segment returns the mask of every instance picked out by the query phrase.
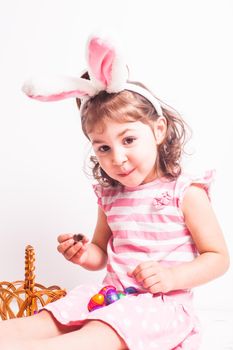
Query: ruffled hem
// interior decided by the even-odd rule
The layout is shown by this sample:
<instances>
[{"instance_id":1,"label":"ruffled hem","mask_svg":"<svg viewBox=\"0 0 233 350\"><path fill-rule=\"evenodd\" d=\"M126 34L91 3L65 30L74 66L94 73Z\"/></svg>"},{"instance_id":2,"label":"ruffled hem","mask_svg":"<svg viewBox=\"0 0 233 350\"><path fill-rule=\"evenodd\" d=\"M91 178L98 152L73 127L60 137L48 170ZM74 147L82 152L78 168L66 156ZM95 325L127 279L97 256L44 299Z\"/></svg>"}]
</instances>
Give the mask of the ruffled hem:
<instances>
[{"instance_id":1,"label":"ruffled hem","mask_svg":"<svg viewBox=\"0 0 233 350\"><path fill-rule=\"evenodd\" d=\"M175 194L178 200L178 207L181 207L181 204L183 200L185 192L188 187L192 185L196 185L201 187L205 190L207 194L209 199L211 199L211 186L215 178L216 171L212 169L208 170L201 174L187 174L185 173L180 176L177 180L176 188L175 190Z\"/></svg>"},{"instance_id":2,"label":"ruffled hem","mask_svg":"<svg viewBox=\"0 0 233 350\"><path fill-rule=\"evenodd\" d=\"M169 296L161 294L157 295L153 295L149 293L145 293L137 295L129 295L105 307L88 312L87 307L87 303L90 296L96 288L85 286L79 286L73 290L65 297L57 301L47 305L44 309L50 312L60 324L71 326L77 325L77 329L83 326L87 322L91 320L99 320L111 326L127 344L129 350L154 349L158 349L162 350L169 349L183 349L185 344L189 345L188 349L198 349L200 341L200 334L199 323L193 312L192 302L185 295L183 300L174 296Z\"/></svg>"}]
</instances>

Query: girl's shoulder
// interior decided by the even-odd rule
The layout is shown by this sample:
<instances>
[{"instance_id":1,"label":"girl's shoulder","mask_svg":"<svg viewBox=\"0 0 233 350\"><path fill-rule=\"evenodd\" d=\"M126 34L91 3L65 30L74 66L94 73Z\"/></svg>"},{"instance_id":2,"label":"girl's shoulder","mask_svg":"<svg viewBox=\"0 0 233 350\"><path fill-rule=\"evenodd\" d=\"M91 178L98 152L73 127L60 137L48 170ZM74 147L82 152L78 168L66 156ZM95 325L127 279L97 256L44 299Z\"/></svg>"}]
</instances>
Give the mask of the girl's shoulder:
<instances>
[{"instance_id":1,"label":"girl's shoulder","mask_svg":"<svg viewBox=\"0 0 233 350\"><path fill-rule=\"evenodd\" d=\"M186 189L192 185L195 185L200 187L204 189L206 192L209 198L210 198L210 194L211 186L215 178L215 170L211 169L211 170L204 171L196 174L192 173L184 172L176 179L175 187L174 190L176 198L178 199L180 203L182 202Z\"/></svg>"},{"instance_id":2,"label":"girl's shoulder","mask_svg":"<svg viewBox=\"0 0 233 350\"><path fill-rule=\"evenodd\" d=\"M109 202L121 192L122 192L123 187L120 185L114 186L104 186L100 184L93 184L92 186L95 194L96 194L98 200L98 204L101 206L105 203Z\"/></svg>"}]
</instances>

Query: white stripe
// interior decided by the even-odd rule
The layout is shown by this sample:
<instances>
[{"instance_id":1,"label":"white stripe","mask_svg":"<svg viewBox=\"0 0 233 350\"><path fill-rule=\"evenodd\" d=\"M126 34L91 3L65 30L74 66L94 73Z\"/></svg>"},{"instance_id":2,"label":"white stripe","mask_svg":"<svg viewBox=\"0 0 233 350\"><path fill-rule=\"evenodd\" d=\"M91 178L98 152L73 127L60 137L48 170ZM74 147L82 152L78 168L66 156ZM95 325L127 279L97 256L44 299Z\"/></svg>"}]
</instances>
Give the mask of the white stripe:
<instances>
[{"instance_id":1,"label":"white stripe","mask_svg":"<svg viewBox=\"0 0 233 350\"><path fill-rule=\"evenodd\" d=\"M182 223L175 223L171 222L167 223L154 222L135 222L137 221L132 222L128 222L128 221L124 222L118 221L120 222L110 222L109 225L112 231L120 230L129 231L129 230L134 231L141 232L139 231L152 232L174 232L179 231L184 229L185 225Z\"/></svg>"},{"instance_id":2,"label":"white stripe","mask_svg":"<svg viewBox=\"0 0 233 350\"><path fill-rule=\"evenodd\" d=\"M137 199L150 198L152 199L156 197L161 196L161 194L168 191L172 195L173 190L172 192L169 188L158 189L152 188L156 185L152 185L151 188L148 188L136 191L129 191L125 190L124 192L119 192L115 195L111 196L102 196L102 203L105 204L109 204L113 202L117 199Z\"/></svg>"},{"instance_id":3,"label":"white stripe","mask_svg":"<svg viewBox=\"0 0 233 350\"><path fill-rule=\"evenodd\" d=\"M191 237L192 236L184 236L176 238L165 240L152 240L133 238L128 239L126 238L114 238L114 246L117 247L124 245L130 244L130 245L134 244L137 246L152 246L154 247L163 245L164 246L170 245L174 245L178 246L189 243L190 244L194 243Z\"/></svg>"},{"instance_id":4,"label":"white stripe","mask_svg":"<svg viewBox=\"0 0 233 350\"><path fill-rule=\"evenodd\" d=\"M158 261L167 261L184 262L188 262L193 260L196 256L196 254L192 252L164 252L160 251L162 252L150 253L118 253L119 257L120 258L125 259L123 258L133 259L139 263L151 260ZM125 272L125 271L126 270L121 268L119 262L115 263L113 258L112 257L110 264L115 271L120 273ZM130 271L130 266L128 263L127 267L127 271L129 269ZM125 266L124 264L123 262L123 266Z\"/></svg>"},{"instance_id":5,"label":"white stripe","mask_svg":"<svg viewBox=\"0 0 233 350\"><path fill-rule=\"evenodd\" d=\"M117 206L112 207L110 211L108 213L112 215L128 215L132 213L135 214L151 214L155 215L160 214L161 210L157 210L154 208L152 203L150 204L146 204L134 206ZM167 205L163 207L163 215L169 215L180 216L180 214L177 209L177 207Z\"/></svg>"}]
</instances>

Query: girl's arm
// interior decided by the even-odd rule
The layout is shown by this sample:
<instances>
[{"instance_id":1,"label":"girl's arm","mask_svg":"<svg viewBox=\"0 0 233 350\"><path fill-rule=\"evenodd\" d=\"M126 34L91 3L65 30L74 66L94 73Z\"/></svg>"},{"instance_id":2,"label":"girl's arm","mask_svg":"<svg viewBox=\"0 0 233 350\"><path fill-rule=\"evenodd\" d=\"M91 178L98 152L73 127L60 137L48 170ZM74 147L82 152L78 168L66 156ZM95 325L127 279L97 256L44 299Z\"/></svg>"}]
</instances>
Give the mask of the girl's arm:
<instances>
[{"instance_id":1,"label":"girl's arm","mask_svg":"<svg viewBox=\"0 0 233 350\"><path fill-rule=\"evenodd\" d=\"M150 293L157 293L161 292L166 293L174 290L185 289L189 289L212 280L223 274L229 268L229 257L226 245L220 228L207 195L204 189L193 184L186 190L183 202L182 208L184 215L185 222L191 234L198 251L199 255L192 261L168 268L155 261L149 261L139 264L134 271L129 272L128 275L136 279L138 283L142 284Z\"/></svg>"},{"instance_id":2,"label":"girl's arm","mask_svg":"<svg viewBox=\"0 0 233 350\"><path fill-rule=\"evenodd\" d=\"M107 244L110 237L112 233L107 223L106 216L100 207L98 209L98 215L97 222L93 237L91 243L88 243L88 239L86 237L81 241L74 244L73 235L67 234L58 236L58 242L60 243L58 246L58 251L63 254L66 259L76 264L80 265L86 269L91 270L98 270L103 268L106 266L107 258Z\"/></svg>"},{"instance_id":3,"label":"girl's arm","mask_svg":"<svg viewBox=\"0 0 233 350\"><path fill-rule=\"evenodd\" d=\"M182 209L184 214L185 222L191 234L200 255L193 261L188 263L182 264L172 269L174 289L178 289L191 288L203 284L220 276L229 268L229 256L224 238L206 193L203 188L193 185L187 189L184 197Z\"/></svg>"}]
</instances>

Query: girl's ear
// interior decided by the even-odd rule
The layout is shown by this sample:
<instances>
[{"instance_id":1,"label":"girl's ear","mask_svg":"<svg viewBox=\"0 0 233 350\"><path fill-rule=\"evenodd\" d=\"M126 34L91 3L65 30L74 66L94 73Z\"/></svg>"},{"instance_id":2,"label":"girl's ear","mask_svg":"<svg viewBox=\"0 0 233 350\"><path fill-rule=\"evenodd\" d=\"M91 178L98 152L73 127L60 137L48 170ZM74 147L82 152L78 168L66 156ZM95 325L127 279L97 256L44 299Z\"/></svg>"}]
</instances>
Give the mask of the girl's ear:
<instances>
[{"instance_id":1,"label":"girl's ear","mask_svg":"<svg viewBox=\"0 0 233 350\"><path fill-rule=\"evenodd\" d=\"M155 121L154 126L154 133L157 144L158 145L160 145L163 141L165 137L167 129L167 121L165 117L163 116L161 116Z\"/></svg>"}]
</instances>

